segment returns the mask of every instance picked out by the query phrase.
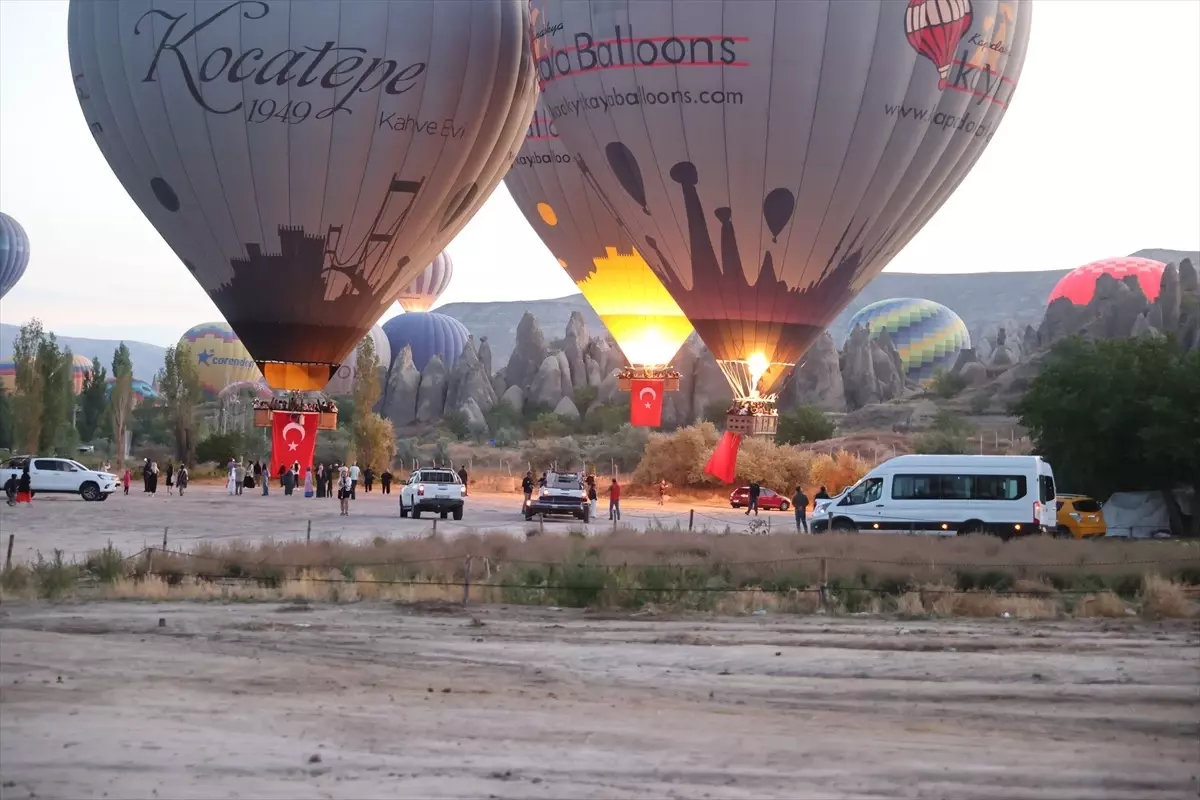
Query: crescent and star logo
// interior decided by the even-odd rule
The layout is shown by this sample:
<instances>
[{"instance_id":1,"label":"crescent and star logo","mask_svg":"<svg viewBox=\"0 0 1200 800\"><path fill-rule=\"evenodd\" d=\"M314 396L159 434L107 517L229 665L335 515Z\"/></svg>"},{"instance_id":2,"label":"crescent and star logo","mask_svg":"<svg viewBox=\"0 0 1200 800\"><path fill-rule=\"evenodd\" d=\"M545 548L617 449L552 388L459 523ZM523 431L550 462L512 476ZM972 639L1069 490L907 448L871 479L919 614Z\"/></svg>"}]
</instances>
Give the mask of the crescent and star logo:
<instances>
[{"instance_id":1,"label":"crescent and star logo","mask_svg":"<svg viewBox=\"0 0 1200 800\"><path fill-rule=\"evenodd\" d=\"M303 416L299 423L293 421L284 426L280 434L282 439L287 445L289 451L296 451L299 445L306 437L306 431L303 425ZM288 433L293 430L297 430L301 433L299 440L293 441L288 441Z\"/></svg>"},{"instance_id":2,"label":"crescent and star logo","mask_svg":"<svg viewBox=\"0 0 1200 800\"><path fill-rule=\"evenodd\" d=\"M657 397L657 393L655 389L647 386L642 388L639 392L639 401L644 401L644 407L647 409L651 409ZM649 399L646 398L647 394L649 395Z\"/></svg>"}]
</instances>

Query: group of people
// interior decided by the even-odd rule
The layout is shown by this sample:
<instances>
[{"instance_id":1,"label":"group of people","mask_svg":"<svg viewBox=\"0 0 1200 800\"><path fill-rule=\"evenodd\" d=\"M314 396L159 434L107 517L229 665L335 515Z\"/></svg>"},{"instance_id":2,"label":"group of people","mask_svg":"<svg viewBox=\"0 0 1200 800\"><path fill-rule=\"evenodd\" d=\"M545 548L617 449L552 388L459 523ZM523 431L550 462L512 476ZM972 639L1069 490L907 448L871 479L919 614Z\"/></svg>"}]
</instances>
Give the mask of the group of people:
<instances>
[{"instance_id":1,"label":"group of people","mask_svg":"<svg viewBox=\"0 0 1200 800\"><path fill-rule=\"evenodd\" d=\"M31 489L31 479L28 458L22 466L22 471L19 477L14 474L10 476L4 485L7 505L12 506L19 502L29 503L32 499L33 493Z\"/></svg>"},{"instance_id":2,"label":"group of people","mask_svg":"<svg viewBox=\"0 0 1200 800\"><path fill-rule=\"evenodd\" d=\"M727 414L743 416L756 415L777 415L777 410L774 404L756 400L750 400L735 400L727 410Z\"/></svg>"},{"instance_id":3,"label":"group of people","mask_svg":"<svg viewBox=\"0 0 1200 800\"><path fill-rule=\"evenodd\" d=\"M540 477L535 480L532 471L527 471L522 480L522 489L525 501L528 505L532 497L535 487L539 489L546 487L549 474L544 470ZM591 519L596 517L598 500L597 479L596 474L588 474L581 483L580 488L585 488L588 499ZM608 488L609 506L609 520L620 520L620 502L621 488L617 479L613 477ZM466 486L465 468L458 473Z\"/></svg>"},{"instance_id":4,"label":"group of people","mask_svg":"<svg viewBox=\"0 0 1200 800\"><path fill-rule=\"evenodd\" d=\"M791 504L795 514L797 532L810 533L807 521L807 510L810 503L831 498L823 484L810 502L802 487L797 486L791 500ZM757 481L752 481L748 487L748 502L745 514L749 515L752 510L757 517L759 513L759 503L761 495L761 484Z\"/></svg>"},{"instance_id":5,"label":"group of people","mask_svg":"<svg viewBox=\"0 0 1200 800\"><path fill-rule=\"evenodd\" d=\"M255 398L252 406L256 410L267 410L298 413L308 412L337 413L336 403L331 399L320 397L305 397L296 391L286 395L278 395L267 398Z\"/></svg>"},{"instance_id":6,"label":"group of people","mask_svg":"<svg viewBox=\"0 0 1200 800\"><path fill-rule=\"evenodd\" d=\"M356 462L346 465L336 462L328 466L323 463L302 468L297 460L290 465L281 464L273 477L269 464L257 461L247 465L239 459L232 459L228 465L228 494L241 495L244 488L252 489L259 485L263 496L269 495L269 483L274 477L286 497L302 491L305 498L337 498L341 505L341 516L349 516L349 501L355 499L360 482L366 492L372 492L377 477L383 494L390 494L394 476L389 468L378 473L371 467L362 470Z\"/></svg>"},{"instance_id":7,"label":"group of people","mask_svg":"<svg viewBox=\"0 0 1200 800\"><path fill-rule=\"evenodd\" d=\"M165 486L168 495L174 494L176 487L179 495L183 496L190 480L190 474L186 464L181 464L177 470L172 461L168 461L165 469L161 469L156 461L146 458L141 469L144 488L143 493L156 496L160 474L165 478ZM124 496L129 494L133 478L132 470L127 466L121 477L121 481Z\"/></svg>"}]
</instances>

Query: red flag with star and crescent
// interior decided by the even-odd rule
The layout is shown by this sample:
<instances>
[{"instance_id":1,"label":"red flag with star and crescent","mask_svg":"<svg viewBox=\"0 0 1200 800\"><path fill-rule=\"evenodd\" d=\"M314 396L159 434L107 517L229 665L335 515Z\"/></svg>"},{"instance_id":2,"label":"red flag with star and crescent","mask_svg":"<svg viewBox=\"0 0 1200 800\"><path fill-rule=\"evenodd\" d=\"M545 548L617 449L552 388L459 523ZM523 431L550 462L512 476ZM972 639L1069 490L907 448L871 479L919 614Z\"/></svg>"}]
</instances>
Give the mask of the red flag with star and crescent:
<instances>
[{"instance_id":1,"label":"red flag with star and crescent","mask_svg":"<svg viewBox=\"0 0 1200 800\"><path fill-rule=\"evenodd\" d=\"M631 383L631 407L630 422L633 426L656 427L661 426L662 416L663 394L665 383L663 379L633 379Z\"/></svg>"},{"instance_id":2,"label":"red flag with star and crescent","mask_svg":"<svg viewBox=\"0 0 1200 800\"><path fill-rule=\"evenodd\" d=\"M313 464L317 434L318 413L300 413L274 412L272 416L272 447L271 476L278 476L280 466L291 467L294 462L301 464L301 475L305 469Z\"/></svg>"}]
</instances>

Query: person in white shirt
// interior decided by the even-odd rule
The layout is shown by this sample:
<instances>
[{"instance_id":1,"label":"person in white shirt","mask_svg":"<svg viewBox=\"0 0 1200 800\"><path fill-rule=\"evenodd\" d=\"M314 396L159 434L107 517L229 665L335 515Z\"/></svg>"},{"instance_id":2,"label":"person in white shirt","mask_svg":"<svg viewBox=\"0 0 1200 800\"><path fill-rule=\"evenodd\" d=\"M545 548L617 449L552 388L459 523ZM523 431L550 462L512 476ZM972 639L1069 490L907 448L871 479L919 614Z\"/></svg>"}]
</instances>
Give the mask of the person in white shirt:
<instances>
[{"instance_id":1,"label":"person in white shirt","mask_svg":"<svg viewBox=\"0 0 1200 800\"><path fill-rule=\"evenodd\" d=\"M340 507L340 516L349 516L349 503L352 496L352 480L350 476L350 470L345 467L340 468L338 480L338 495Z\"/></svg>"},{"instance_id":2,"label":"person in white shirt","mask_svg":"<svg viewBox=\"0 0 1200 800\"><path fill-rule=\"evenodd\" d=\"M356 489L359 479L360 469L355 461L349 469L350 491L350 499L356 499Z\"/></svg>"}]
</instances>

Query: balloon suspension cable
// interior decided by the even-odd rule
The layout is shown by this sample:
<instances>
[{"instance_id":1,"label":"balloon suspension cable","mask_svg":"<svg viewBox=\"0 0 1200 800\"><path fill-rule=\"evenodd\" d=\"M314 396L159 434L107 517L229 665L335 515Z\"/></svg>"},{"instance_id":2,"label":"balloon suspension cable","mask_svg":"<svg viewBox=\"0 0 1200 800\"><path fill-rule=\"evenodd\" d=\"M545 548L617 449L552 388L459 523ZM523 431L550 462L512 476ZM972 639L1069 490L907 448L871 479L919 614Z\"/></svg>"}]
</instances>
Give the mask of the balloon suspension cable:
<instances>
[{"instance_id":1,"label":"balloon suspension cable","mask_svg":"<svg viewBox=\"0 0 1200 800\"><path fill-rule=\"evenodd\" d=\"M763 394L759 389L760 381L771 365L764 357L733 361L718 360L717 363L734 393L735 403L751 403L764 409L761 413L776 413L774 408L777 395L773 393Z\"/></svg>"}]
</instances>

